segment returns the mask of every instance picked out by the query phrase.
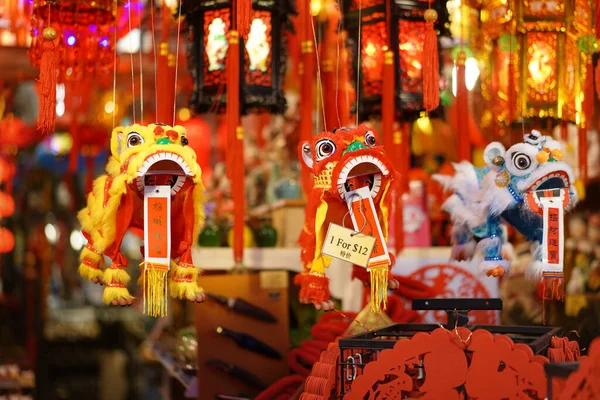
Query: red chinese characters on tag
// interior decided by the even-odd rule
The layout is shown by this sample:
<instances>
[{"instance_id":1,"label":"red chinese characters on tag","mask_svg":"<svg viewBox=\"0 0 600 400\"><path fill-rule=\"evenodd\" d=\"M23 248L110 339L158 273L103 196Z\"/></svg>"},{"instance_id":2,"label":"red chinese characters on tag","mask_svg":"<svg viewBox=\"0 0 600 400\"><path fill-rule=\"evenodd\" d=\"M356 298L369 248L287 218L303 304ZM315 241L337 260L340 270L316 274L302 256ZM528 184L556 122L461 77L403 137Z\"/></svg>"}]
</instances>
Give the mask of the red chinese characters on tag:
<instances>
[{"instance_id":1,"label":"red chinese characters on tag","mask_svg":"<svg viewBox=\"0 0 600 400\"><path fill-rule=\"evenodd\" d=\"M559 208L548 208L548 232L546 237L548 245L548 263L553 264L560 264L559 232L560 234L559 217Z\"/></svg>"},{"instance_id":2,"label":"red chinese characters on tag","mask_svg":"<svg viewBox=\"0 0 600 400\"><path fill-rule=\"evenodd\" d=\"M543 244L542 261L544 265L543 272L546 276L549 274L562 274L563 270L564 234L564 221L563 219L564 213L561 200L557 198L546 197L539 200L543 209Z\"/></svg>"},{"instance_id":3,"label":"red chinese characters on tag","mask_svg":"<svg viewBox=\"0 0 600 400\"><path fill-rule=\"evenodd\" d=\"M145 200L145 257L147 261L169 265L170 253L170 186L151 186L153 187L146 187L144 202Z\"/></svg>"}]
</instances>

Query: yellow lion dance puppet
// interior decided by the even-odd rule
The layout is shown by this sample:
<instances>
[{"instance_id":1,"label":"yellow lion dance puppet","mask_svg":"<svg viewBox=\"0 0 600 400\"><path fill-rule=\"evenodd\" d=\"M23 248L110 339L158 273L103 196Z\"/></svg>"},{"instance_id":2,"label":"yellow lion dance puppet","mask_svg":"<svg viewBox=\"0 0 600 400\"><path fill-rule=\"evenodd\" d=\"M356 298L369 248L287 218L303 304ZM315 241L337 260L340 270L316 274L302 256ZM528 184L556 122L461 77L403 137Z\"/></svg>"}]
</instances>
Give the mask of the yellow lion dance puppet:
<instances>
[{"instance_id":1,"label":"yellow lion dance puppet","mask_svg":"<svg viewBox=\"0 0 600 400\"><path fill-rule=\"evenodd\" d=\"M143 262L140 281L144 286L144 309L152 316L166 316L166 294L168 289L172 297L202 302L206 296L197 281L199 271L193 264L191 250L204 223L203 200L204 188L201 182L201 170L196 161L196 153L187 145L186 130L180 126L171 127L161 124L151 124L147 126L136 125L114 128L111 137L111 155L106 170L107 174L96 179L87 200L87 207L78 213L84 235L88 241L80 256L79 272L82 277L104 286L103 303L123 306L132 304L133 298L127 288L130 277L125 270L128 262L120 249L124 235L129 228L144 229L144 186L171 185L171 268L167 265ZM105 269L104 254L112 260L112 264Z\"/></svg>"}]
</instances>

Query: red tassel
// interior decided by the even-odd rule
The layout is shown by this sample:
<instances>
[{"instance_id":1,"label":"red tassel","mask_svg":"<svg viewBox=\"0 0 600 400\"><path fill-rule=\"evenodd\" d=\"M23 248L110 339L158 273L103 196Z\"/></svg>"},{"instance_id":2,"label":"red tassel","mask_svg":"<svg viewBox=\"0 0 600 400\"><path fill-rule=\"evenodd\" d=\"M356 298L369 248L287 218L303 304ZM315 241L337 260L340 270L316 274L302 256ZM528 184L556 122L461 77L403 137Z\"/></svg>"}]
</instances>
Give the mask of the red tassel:
<instances>
[{"instance_id":1,"label":"red tassel","mask_svg":"<svg viewBox=\"0 0 600 400\"><path fill-rule=\"evenodd\" d=\"M469 124L468 91L465 80L465 67L466 57L465 53L461 51L458 55L457 60L457 89L456 104L455 108L457 113L457 119L458 131L456 132L457 142L457 155L459 161L470 160L470 136L468 130Z\"/></svg>"},{"instance_id":2,"label":"red tassel","mask_svg":"<svg viewBox=\"0 0 600 400\"><path fill-rule=\"evenodd\" d=\"M246 38L250 32L250 28L252 15L252 0L237 0L236 8L237 26L238 32L241 37Z\"/></svg>"},{"instance_id":3,"label":"red tassel","mask_svg":"<svg viewBox=\"0 0 600 400\"><path fill-rule=\"evenodd\" d=\"M566 142L568 141L568 130L567 121L565 120L561 120L560 125L560 139Z\"/></svg>"},{"instance_id":4,"label":"red tassel","mask_svg":"<svg viewBox=\"0 0 600 400\"><path fill-rule=\"evenodd\" d=\"M585 184L588 180L588 162L587 158L588 153L587 134L587 129L581 126L578 130L578 157L579 173L581 181Z\"/></svg>"},{"instance_id":5,"label":"red tassel","mask_svg":"<svg viewBox=\"0 0 600 400\"><path fill-rule=\"evenodd\" d=\"M338 104L340 100L336 95L336 85L337 85L335 72L336 54L337 33L338 21L337 14L334 14L327 23L327 27L321 47L321 81L323 86L324 100L325 121L324 126L326 130L331 130L335 127L339 127L338 119Z\"/></svg>"},{"instance_id":6,"label":"red tassel","mask_svg":"<svg viewBox=\"0 0 600 400\"><path fill-rule=\"evenodd\" d=\"M595 83L597 96L600 101L600 62L597 63L595 70ZM599 8L600 10L600 7L598 7Z\"/></svg>"},{"instance_id":7,"label":"red tassel","mask_svg":"<svg viewBox=\"0 0 600 400\"><path fill-rule=\"evenodd\" d=\"M439 106L439 68L438 49L437 36L434 27L434 23L437 19L437 12L432 9L428 9L425 13L426 27L423 48L423 102L425 110L429 112L435 109Z\"/></svg>"},{"instance_id":8,"label":"red tassel","mask_svg":"<svg viewBox=\"0 0 600 400\"><path fill-rule=\"evenodd\" d=\"M508 122L509 124L513 122L515 117L516 105L516 99L517 93L515 89L515 77L512 50L509 54L508 77Z\"/></svg>"},{"instance_id":9,"label":"red tassel","mask_svg":"<svg viewBox=\"0 0 600 400\"><path fill-rule=\"evenodd\" d=\"M301 141L311 141L313 136L313 117L312 119L314 99L313 94L314 76L315 56L313 42L308 40L302 41L303 63L301 96L300 105L300 137ZM303 168L302 173L302 184L305 195L312 191L313 182L312 175L308 169Z\"/></svg>"},{"instance_id":10,"label":"red tassel","mask_svg":"<svg viewBox=\"0 0 600 400\"><path fill-rule=\"evenodd\" d=\"M240 265L243 261L244 243L245 209L245 200L244 187L245 183L243 129L240 125L240 66L239 35L237 31L231 30L229 34L229 47L226 59L227 89L226 100L226 112L228 135L228 141L230 148L230 154L228 167L231 185L232 199L234 206L233 215L234 219L233 226L233 250L235 263Z\"/></svg>"},{"instance_id":11,"label":"red tassel","mask_svg":"<svg viewBox=\"0 0 600 400\"><path fill-rule=\"evenodd\" d=\"M346 34L343 30L339 35L338 38L340 49L340 59L338 67L339 81L337 96L338 98L338 109L340 121L340 125L343 127L348 125L350 121L350 104L351 102L349 90L348 67L348 52L345 45L347 43Z\"/></svg>"},{"instance_id":12,"label":"red tassel","mask_svg":"<svg viewBox=\"0 0 600 400\"><path fill-rule=\"evenodd\" d=\"M565 294L564 291L564 277L554 277L550 278L543 278L542 287L543 314L543 320L542 322L545 326L546 322L546 316L545 314L546 308L545 306L546 300L553 300L564 301Z\"/></svg>"},{"instance_id":13,"label":"red tassel","mask_svg":"<svg viewBox=\"0 0 600 400\"><path fill-rule=\"evenodd\" d=\"M55 50L54 41L57 35L55 28L48 27L43 30L44 43L40 66L40 77L38 123L38 128L44 134L54 132L55 128L56 106L56 86L57 82Z\"/></svg>"},{"instance_id":14,"label":"red tassel","mask_svg":"<svg viewBox=\"0 0 600 400\"><path fill-rule=\"evenodd\" d=\"M168 44L162 41L159 45L159 49L157 57L157 74L162 78L157 80L157 90L159 94L156 113L157 115L157 122L167 123L171 121L173 113L173 103L168 95L169 89L174 90L174 86L170 85L168 62Z\"/></svg>"}]
</instances>

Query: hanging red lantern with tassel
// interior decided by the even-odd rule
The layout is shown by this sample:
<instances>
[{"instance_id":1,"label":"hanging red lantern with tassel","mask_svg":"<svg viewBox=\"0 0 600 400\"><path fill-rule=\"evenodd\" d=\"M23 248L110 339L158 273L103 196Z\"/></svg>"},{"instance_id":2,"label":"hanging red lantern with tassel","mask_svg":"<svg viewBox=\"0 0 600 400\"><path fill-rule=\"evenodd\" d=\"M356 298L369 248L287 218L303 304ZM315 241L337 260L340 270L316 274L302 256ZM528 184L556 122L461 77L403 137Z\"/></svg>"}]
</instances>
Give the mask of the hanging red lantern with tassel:
<instances>
[{"instance_id":1,"label":"hanging red lantern with tassel","mask_svg":"<svg viewBox=\"0 0 600 400\"><path fill-rule=\"evenodd\" d=\"M358 120L363 121L382 115L382 98L384 90L389 90L384 81L384 75L386 52L391 51L395 67L394 72L395 89L394 94L395 115L406 121L416 120L424 108L431 113L438 109L439 101L439 60L436 30L444 34L448 30L444 27L448 19L448 14L444 2L409 0L400 2L381 0L371 1L349 1L344 4L344 26L348 32L348 44L353 50L353 57L349 64L353 66L351 70L357 89L357 101L354 105L354 111L359 113ZM360 44L355 40L360 37Z\"/></svg>"},{"instance_id":2,"label":"hanging red lantern with tassel","mask_svg":"<svg viewBox=\"0 0 600 400\"><path fill-rule=\"evenodd\" d=\"M282 114L286 106L282 81L287 63L286 38L284 31L291 28L290 16L296 13L290 0L268 0L251 2L249 29L245 39L239 27L236 30L243 39L239 45L239 67L240 113L245 114L258 111L263 111ZM229 83L226 68L229 47L228 38L229 33L240 20L240 7L243 14L248 11L248 0L240 0L241 3L229 1L215 2L201 2L193 0L183 0L182 11L186 18L190 40L190 50L188 56L189 71L195 85L189 105L198 113L215 112L224 113L226 106L226 93ZM242 20L248 21L245 16Z\"/></svg>"}]
</instances>

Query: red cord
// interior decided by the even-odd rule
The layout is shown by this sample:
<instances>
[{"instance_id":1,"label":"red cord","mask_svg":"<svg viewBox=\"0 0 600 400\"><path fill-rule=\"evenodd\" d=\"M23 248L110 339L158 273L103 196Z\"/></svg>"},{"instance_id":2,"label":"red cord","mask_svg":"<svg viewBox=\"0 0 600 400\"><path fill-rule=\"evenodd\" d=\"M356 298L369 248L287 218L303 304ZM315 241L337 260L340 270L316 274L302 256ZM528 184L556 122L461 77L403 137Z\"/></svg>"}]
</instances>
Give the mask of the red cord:
<instances>
[{"instance_id":1,"label":"red cord","mask_svg":"<svg viewBox=\"0 0 600 400\"><path fill-rule=\"evenodd\" d=\"M580 360L580 349L579 345L577 341L571 341L565 337L552 337L551 340L550 346L548 350L548 357L551 362L572 362Z\"/></svg>"}]
</instances>

